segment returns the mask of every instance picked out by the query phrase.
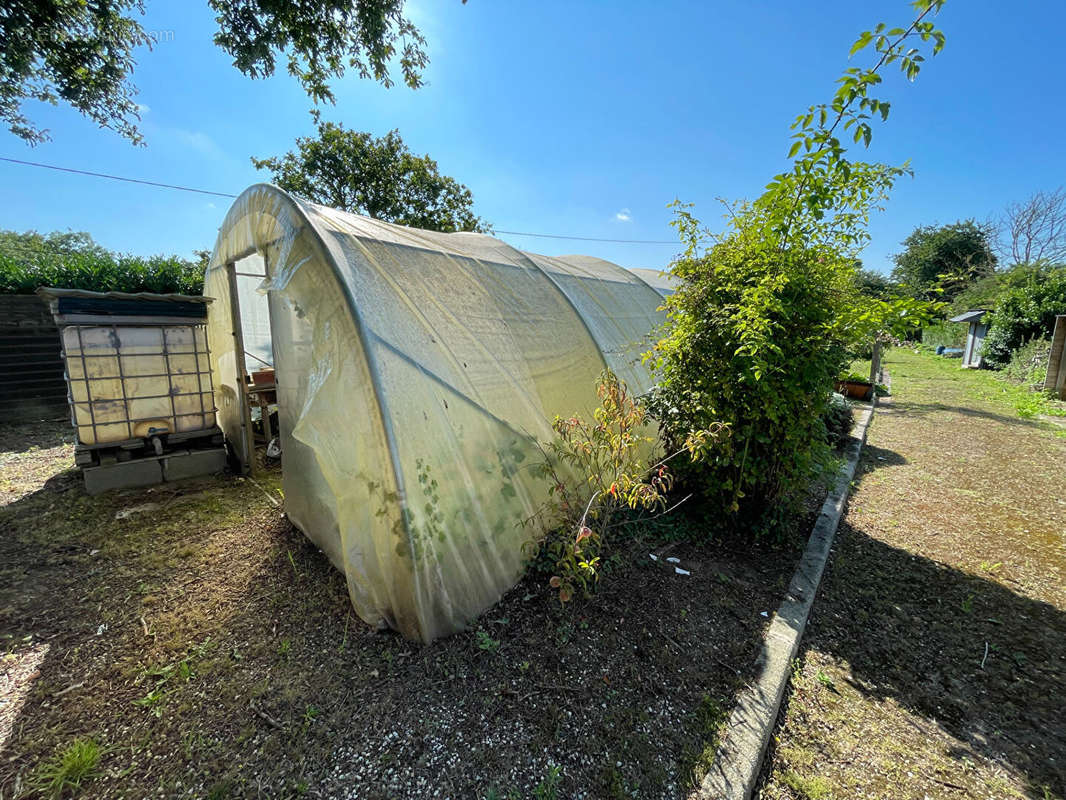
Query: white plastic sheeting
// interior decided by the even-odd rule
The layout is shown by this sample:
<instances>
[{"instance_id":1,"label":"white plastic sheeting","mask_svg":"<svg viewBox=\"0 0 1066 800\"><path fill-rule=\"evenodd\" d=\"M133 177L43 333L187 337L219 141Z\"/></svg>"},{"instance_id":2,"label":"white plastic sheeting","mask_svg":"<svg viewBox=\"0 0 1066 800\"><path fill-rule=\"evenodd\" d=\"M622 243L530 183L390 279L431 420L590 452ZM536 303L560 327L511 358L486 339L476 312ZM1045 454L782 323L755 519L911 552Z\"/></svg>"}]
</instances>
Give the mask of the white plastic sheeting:
<instances>
[{"instance_id":1,"label":"white plastic sheeting","mask_svg":"<svg viewBox=\"0 0 1066 800\"><path fill-rule=\"evenodd\" d=\"M672 294L676 291L675 279L672 273L663 271L643 268L634 268L631 271L644 281L661 295L665 297Z\"/></svg>"},{"instance_id":2,"label":"white plastic sheeting","mask_svg":"<svg viewBox=\"0 0 1066 800\"><path fill-rule=\"evenodd\" d=\"M237 263L235 273L235 282L237 286L245 352L250 361L247 366L251 370L259 369L273 365L272 342L268 296L265 287L265 265L263 257L256 253L242 259Z\"/></svg>"},{"instance_id":3,"label":"white plastic sheeting","mask_svg":"<svg viewBox=\"0 0 1066 800\"><path fill-rule=\"evenodd\" d=\"M239 196L224 221L207 275L205 294L218 299L209 306L209 337L219 401L219 422L231 438L242 436L227 266L255 253L264 257L284 459L284 487L287 516L345 573L354 608L368 623L395 627L408 637L426 641L464 628L515 583L523 569L523 546L536 532L525 523L545 502L547 486L531 467L540 457L535 441L549 439L554 415L587 414L596 406L595 380L608 365L638 393L648 388L649 377L638 359L647 335L661 320L661 295L633 273L602 260L580 256L550 257L522 252L489 236L470 233L445 234L406 228L299 201L271 185L255 185Z\"/></svg>"}]
</instances>

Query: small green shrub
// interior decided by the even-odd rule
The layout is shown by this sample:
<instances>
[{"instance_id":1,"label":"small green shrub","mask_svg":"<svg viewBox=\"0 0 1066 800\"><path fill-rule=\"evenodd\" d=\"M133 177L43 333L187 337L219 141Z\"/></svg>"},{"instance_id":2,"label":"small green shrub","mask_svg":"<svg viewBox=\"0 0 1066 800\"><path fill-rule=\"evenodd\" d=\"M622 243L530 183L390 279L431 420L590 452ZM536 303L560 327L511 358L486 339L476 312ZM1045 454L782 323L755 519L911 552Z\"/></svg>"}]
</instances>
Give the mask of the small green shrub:
<instances>
[{"instance_id":1,"label":"small green shrub","mask_svg":"<svg viewBox=\"0 0 1066 800\"><path fill-rule=\"evenodd\" d=\"M501 645L500 640L494 639L484 629L478 629L476 633L476 642L479 649L493 654L497 652Z\"/></svg>"},{"instance_id":2,"label":"small green shrub","mask_svg":"<svg viewBox=\"0 0 1066 800\"><path fill-rule=\"evenodd\" d=\"M559 600L566 603L578 593L589 596L600 578L602 557L609 536L622 511L664 511L674 480L666 465L669 460L683 452L698 460L723 431L721 424L711 424L702 430L688 433L674 454L658 460L654 425L645 407L629 394L626 384L608 369L598 379L597 392L601 402L590 420L556 417L552 425L556 437L541 448L545 459L535 468L550 481L548 503L537 516L549 533L540 535L526 546L552 573L549 586L558 591Z\"/></svg>"},{"instance_id":3,"label":"small green shrub","mask_svg":"<svg viewBox=\"0 0 1066 800\"><path fill-rule=\"evenodd\" d=\"M829 395L823 415L823 420L826 430L826 440L833 448L838 450L845 447L855 423L852 407L843 395L834 392Z\"/></svg>"},{"instance_id":4,"label":"small green shrub","mask_svg":"<svg viewBox=\"0 0 1066 800\"><path fill-rule=\"evenodd\" d=\"M74 741L65 749L43 764L36 774L34 784L39 793L50 798L60 798L65 794L74 795L81 789L83 784L97 775L102 750L96 742L86 737Z\"/></svg>"},{"instance_id":5,"label":"small green shrub","mask_svg":"<svg viewBox=\"0 0 1066 800\"><path fill-rule=\"evenodd\" d=\"M548 771L544 779L540 781L533 791L534 800L557 800L559 787L561 780L561 768L553 765L549 767Z\"/></svg>"},{"instance_id":6,"label":"small green shrub","mask_svg":"<svg viewBox=\"0 0 1066 800\"><path fill-rule=\"evenodd\" d=\"M1004 370L1005 377L1017 383L1041 388L1046 378L1051 345L1050 340L1045 338L1035 338L1019 347L1011 354L1011 358Z\"/></svg>"},{"instance_id":7,"label":"small green shrub","mask_svg":"<svg viewBox=\"0 0 1066 800\"><path fill-rule=\"evenodd\" d=\"M854 371L850 371L841 374L838 378L838 380L846 382L865 383L869 383L869 375Z\"/></svg>"}]
</instances>

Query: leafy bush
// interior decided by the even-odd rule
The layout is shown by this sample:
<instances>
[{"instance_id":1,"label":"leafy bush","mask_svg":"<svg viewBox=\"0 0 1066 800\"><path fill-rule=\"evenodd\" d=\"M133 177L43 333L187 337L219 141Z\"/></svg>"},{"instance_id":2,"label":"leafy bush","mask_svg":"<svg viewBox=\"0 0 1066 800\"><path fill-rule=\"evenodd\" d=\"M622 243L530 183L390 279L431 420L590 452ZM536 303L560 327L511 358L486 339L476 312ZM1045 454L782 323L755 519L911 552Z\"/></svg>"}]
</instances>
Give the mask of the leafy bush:
<instances>
[{"instance_id":1,"label":"leafy bush","mask_svg":"<svg viewBox=\"0 0 1066 800\"><path fill-rule=\"evenodd\" d=\"M1004 375L1010 380L1033 387L1042 387L1047 375L1047 370L1051 346L1051 341L1045 337L1031 340L1015 350L1011 355L1011 359L1004 370Z\"/></svg>"},{"instance_id":2,"label":"leafy bush","mask_svg":"<svg viewBox=\"0 0 1066 800\"><path fill-rule=\"evenodd\" d=\"M44 286L102 291L176 293L197 295L202 293L204 272L208 254L202 254L199 262L195 263L173 256L157 256L146 258L116 254L97 245L88 234L67 234L55 233L44 236L32 232L21 234L3 230L0 234L0 294L29 294Z\"/></svg>"},{"instance_id":3,"label":"leafy bush","mask_svg":"<svg viewBox=\"0 0 1066 800\"><path fill-rule=\"evenodd\" d=\"M863 383L869 383L869 374L860 373L855 371L842 372L838 377L839 381Z\"/></svg>"},{"instance_id":4,"label":"leafy bush","mask_svg":"<svg viewBox=\"0 0 1066 800\"><path fill-rule=\"evenodd\" d=\"M837 326L850 313L842 304L852 286L851 259L840 258L828 249L796 248L783 252L765 245L757 211L737 215L746 225L714 246L706 255L682 258L672 268L681 288L667 300L670 328L656 348L656 364L661 377L652 408L667 433L705 428L715 422L725 423L733 433L698 466L678 465L679 476L737 524L770 529L791 512L790 501L803 492L830 457L822 416L827 394L847 363L847 340ZM690 223L681 217L682 235Z\"/></svg>"},{"instance_id":5,"label":"leafy bush","mask_svg":"<svg viewBox=\"0 0 1066 800\"><path fill-rule=\"evenodd\" d=\"M983 353L986 361L993 367L1003 368L1010 362L1013 351L1032 339L1051 335L1056 314L1066 314L1066 265L1029 271L1023 283L1005 291L999 298L996 307L989 320L990 328L984 344Z\"/></svg>"},{"instance_id":6,"label":"leafy bush","mask_svg":"<svg viewBox=\"0 0 1066 800\"><path fill-rule=\"evenodd\" d=\"M587 597L600 579L600 562L609 537L623 511L667 511L667 494L675 482L666 463L682 451L697 459L703 456L722 430L721 424L685 436L683 450L661 459L648 454L660 453L648 411L629 394L626 384L608 369L599 378L597 390L601 403L590 420L556 417L553 423L555 439L543 446L544 460L537 468L550 481L549 502L539 515L549 532L529 544L534 556L544 559L553 574L549 582L564 603L580 592Z\"/></svg>"},{"instance_id":7,"label":"leafy bush","mask_svg":"<svg viewBox=\"0 0 1066 800\"><path fill-rule=\"evenodd\" d=\"M939 11L941 0L918 0L915 19L906 27L892 28L883 24L862 34L851 49L852 56L873 45L875 66L847 68L830 103L811 106L794 121L790 169L776 176L753 203L729 210L726 233L713 237L684 206L675 202L675 221L685 252L671 267L678 289L665 300L668 323L649 356L660 377L652 408L674 450L684 434L719 421L732 432L697 468L677 466L678 477L704 494L719 521L758 535L777 530L792 514L794 503L833 462L823 420L825 399L856 346L888 333L900 334L926 323L933 305L910 298L861 295L856 274L857 256L868 240L867 222L905 168L850 160L841 139L845 132L868 146L872 135L871 117L887 118L890 105L870 95L886 65L897 67L912 81L921 68L923 42L936 54L945 37L926 17Z\"/></svg>"},{"instance_id":8,"label":"leafy bush","mask_svg":"<svg viewBox=\"0 0 1066 800\"><path fill-rule=\"evenodd\" d=\"M826 432L826 441L833 448L839 450L845 447L855 423L852 406L843 395L835 392L829 395L822 417Z\"/></svg>"},{"instance_id":9,"label":"leafy bush","mask_svg":"<svg viewBox=\"0 0 1066 800\"><path fill-rule=\"evenodd\" d=\"M979 309L994 309L999 299L1010 290L1023 286L1033 280L1040 280L1055 268L1048 264L1035 263L1037 264L1019 264L980 279L967 287L951 303L949 315L954 316L970 310Z\"/></svg>"}]
</instances>

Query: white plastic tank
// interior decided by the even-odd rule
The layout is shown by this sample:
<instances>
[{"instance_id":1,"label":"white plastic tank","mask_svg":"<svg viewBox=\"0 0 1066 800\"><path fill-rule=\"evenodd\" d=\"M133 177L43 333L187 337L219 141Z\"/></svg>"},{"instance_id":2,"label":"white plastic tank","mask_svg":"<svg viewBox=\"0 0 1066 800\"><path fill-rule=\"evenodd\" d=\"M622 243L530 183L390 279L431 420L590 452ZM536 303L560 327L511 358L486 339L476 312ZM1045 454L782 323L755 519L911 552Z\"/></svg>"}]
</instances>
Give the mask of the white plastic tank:
<instances>
[{"instance_id":1,"label":"white plastic tank","mask_svg":"<svg viewBox=\"0 0 1066 800\"><path fill-rule=\"evenodd\" d=\"M49 289L39 292L50 300L60 329L73 423L80 443L92 446L209 429L216 425L213 387L204 316L206 299L176 295L137 295Z\"/></svg>"},{"instance_id":2,"label":"white plastic tank","mask_svg":"<svg viewBox=\"0 0 1066 800\"><path fill-rule=\"evenodd\" d=\"M143 327L116 324L108 327L93 325L67 326L61 334L69 383L73 420L80 441L85 444L103 444L167 433L201 430L215 426L214 405L205 332L203 325Z\"/></svg>"}]
</instances>

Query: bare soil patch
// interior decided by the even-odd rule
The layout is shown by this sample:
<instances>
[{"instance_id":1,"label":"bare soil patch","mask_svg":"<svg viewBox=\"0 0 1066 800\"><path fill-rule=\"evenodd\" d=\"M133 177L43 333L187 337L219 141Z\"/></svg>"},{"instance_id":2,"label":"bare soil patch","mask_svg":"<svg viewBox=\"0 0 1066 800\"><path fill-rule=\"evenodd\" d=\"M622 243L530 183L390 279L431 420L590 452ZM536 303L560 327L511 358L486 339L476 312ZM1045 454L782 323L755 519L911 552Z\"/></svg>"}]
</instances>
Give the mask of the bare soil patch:
<instances>
[{"instance_id":1,"label":"bare soil patch","mask_svg":"<svg viewBox=\"0 0 1066 800\"><path fill-rule=\"evenodd\" d=\"M90 738L104 748L97 771L81 788L79 797L240 797L476 798L679 797L702 776L736 689L752 676L762 632L795 564L795 549L743 551L725 542L673 546L656 537L699 521L682 517L642 534L613 555L602 589L594 599L561 607L541 579L526 578L470 632L423 647L370 629L352 615L343 578L263 495L278 492L278 475L253 483L232 477L87 497L72 466L70 430L59 424L0 429L0 648L0 798L32 796L41 765L79 739ZM692 574L680 576L667 556ZM809 531L809 519L800 519L796 530Z\"/></svg>"}]
</instances>

